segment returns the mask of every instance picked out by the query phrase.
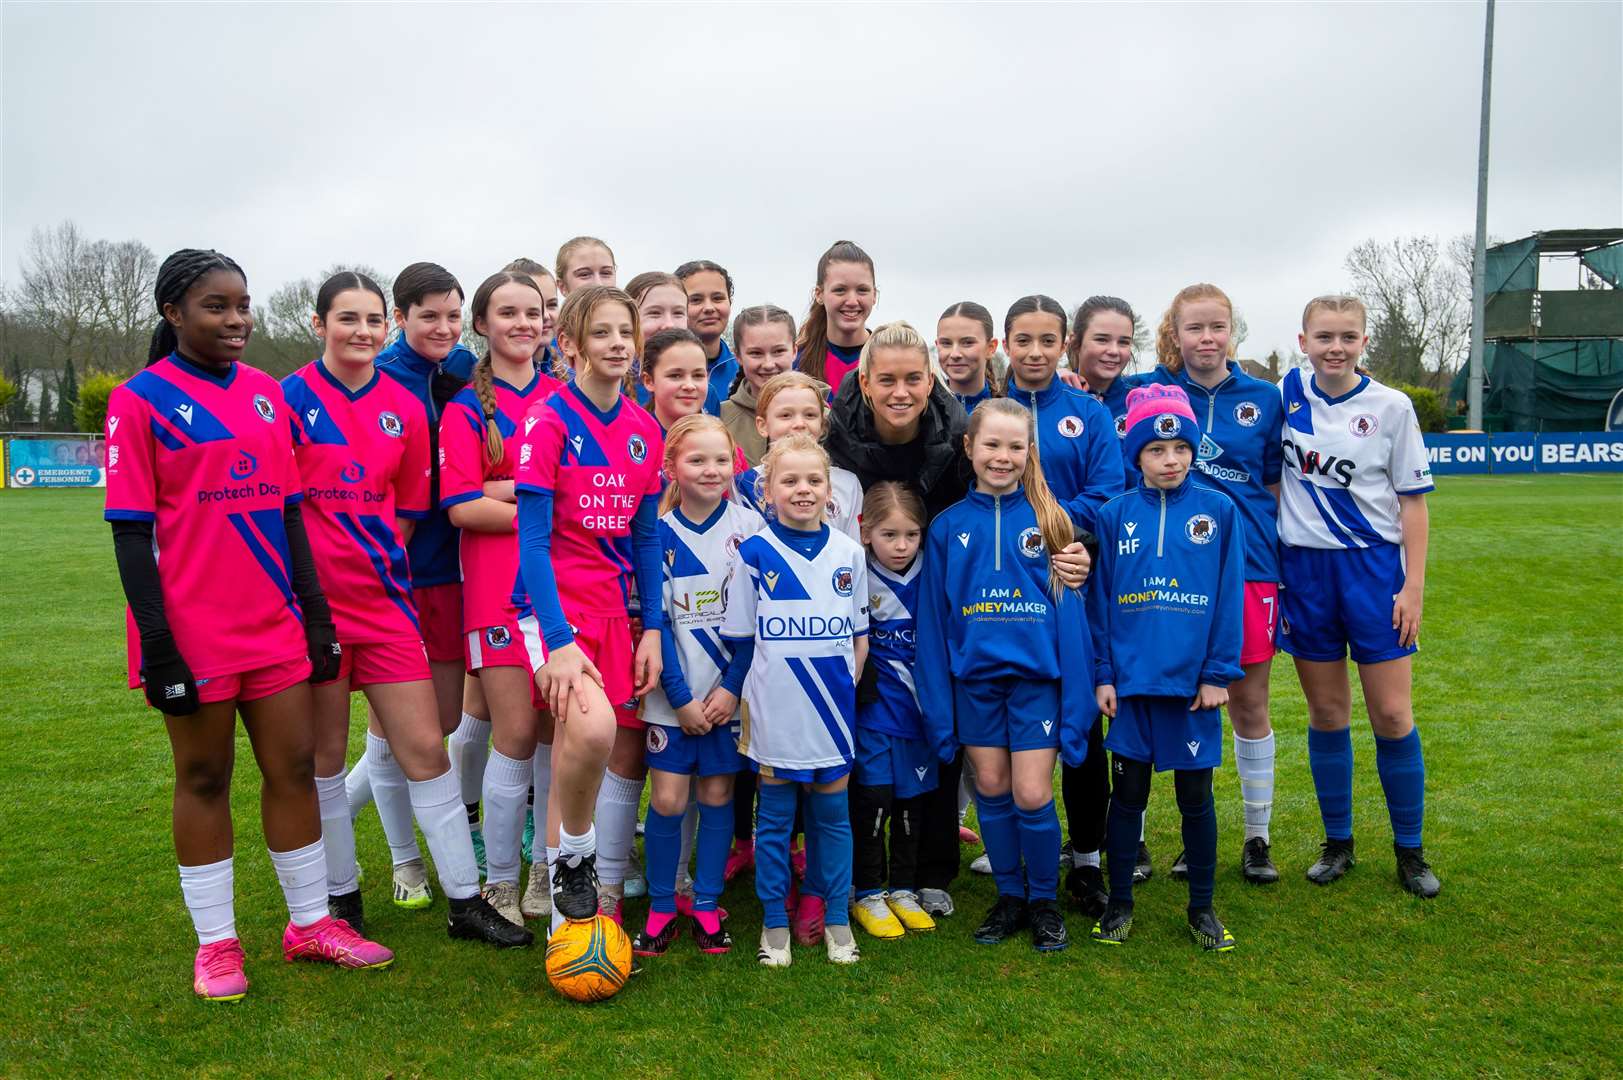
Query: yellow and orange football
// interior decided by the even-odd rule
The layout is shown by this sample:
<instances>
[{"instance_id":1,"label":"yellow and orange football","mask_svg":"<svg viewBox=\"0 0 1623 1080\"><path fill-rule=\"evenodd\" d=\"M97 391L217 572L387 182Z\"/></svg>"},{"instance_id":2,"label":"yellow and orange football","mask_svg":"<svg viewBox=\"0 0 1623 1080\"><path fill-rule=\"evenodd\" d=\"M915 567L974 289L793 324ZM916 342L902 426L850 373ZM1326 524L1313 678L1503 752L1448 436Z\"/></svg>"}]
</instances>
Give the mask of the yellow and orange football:
<instances>
[{"instance_id":1,"label":"yellow and orange football","mask_svg":"<svg viewBox=\"0 0 1623 1080\"><path fill-rule=\"evenodd\" d=\"M631 942L621 927L611 919L600 914L589 920L567 921L549 938L546 949L546 969L551 984L562 995L575 1001L592 1002L609 999L624 986L632 970L632 953Z\"/></svg>"}]
</instances>

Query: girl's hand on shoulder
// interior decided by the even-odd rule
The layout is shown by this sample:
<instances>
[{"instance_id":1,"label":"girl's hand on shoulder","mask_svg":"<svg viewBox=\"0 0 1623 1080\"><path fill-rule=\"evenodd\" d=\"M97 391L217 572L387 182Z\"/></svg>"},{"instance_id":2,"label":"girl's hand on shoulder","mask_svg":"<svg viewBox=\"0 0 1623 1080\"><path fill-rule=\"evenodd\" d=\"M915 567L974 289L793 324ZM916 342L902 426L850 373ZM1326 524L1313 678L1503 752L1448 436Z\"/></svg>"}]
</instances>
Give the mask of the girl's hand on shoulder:
<instances>
[{"instance_id":1,"label":"girl's hand on shoulder","mask_svg":"<svg viewBox=\"0 0 1623 1080\"><path fill-rule=\"evenodd\" d=\"M1077 589L1083 585L1091 568L1091 559L1083 545L1074 541L1052 557L1051 561L1058 576L1066 588Z\"/></svg>"},{"instance_id":2,"label":"girl's hand on shoulder","mask_svg":"<svg viewBox=\"0 0 1623 1080\"><path fill-rule=\"evenodd\" d=\"M1056 373L1056 377L1068 387L1083 391L1088 389L1087 383L1079 374L1068 369L1059 369Z\"/></svg>"},{"instance_id":3,"label":"girl's hand on shoulder","mask_svg":"<svg viewBox=\"0 0 1623 1080\"><path fill-rule=\"evenodd\" d=\"M642 633L636 649L633 668L636 687L634 692L638 698L644 696L658 684L663 669L660 630L649 630Z\"/></svg>"},{"instance_id":4,"label":"girl's hand on shoulder","mask_svg":"<svg viewBox=\"0 0 1623 1080\"><path fill-rule=\"evenodd\" d=\"M1406 583L1404 588L1396 595L1392 615L1392 627L1399 632L1400 646L1406 648L1414 644L1417 639L1422 616L1423 592L1421 588Z\"/></svg>"},{"instance_id":5,"label":"girl's hand on shoulder","mask_svg":"<svg viewBox=\"0 0 1623 1080\"><path fill-rule=\"evenodd\" d=\"M1190 707L1191 712L1221 707L1230 700L1227 688L1207 684L1200 684L1195 697Z\"/></svg>"},{"instance_id":6,"label":"girl's hand on shoulder","mask_svg":"<svg viewBox=\"0 0 1623 1080\"><path fill-rule=\"evenodd\" d=\"M556 720L563 722L567 720L572 696L582 713L590 707L586 686L588 679L602 689L603 679L595 666L576 643L571 642L552 653L536 674L535 678L538 689Z\"/></svg>"},{"instance_id":7,"label":"girl's hand on shoulder","mask_svg":"<svg viewBox=\"0 0 1623 1080\"><path fill-rule=\"evenodd\" d=\"M1117 713L1117 696L1113 684L1100 684L1095 691L1096 703L1100 712L1113 719Z\"/></svg>"},{"instance_id":8,"label":"girl's hand on shoulder","mask_svg":"<svg viewBox=\"0 0 1623 1080\"><path fill-rule=\"evenodd\" d=\"M704 714L712 726L726 724L730 721L738 705L738 698L721 686L717 686L707 696L702 705Z\"/></svg>"},{"instance_id":9,"label":"girl's hand on shoulder","mask_svg":"<svg viewBox=\"0 0 1623 1080\"><path fill-rule=\"evenodd\" d=\"M708 733L712 725L699 701L695 700L675 710L676 718L681 729L686 735L701 736Z\"/></svg>"}]
</instances>

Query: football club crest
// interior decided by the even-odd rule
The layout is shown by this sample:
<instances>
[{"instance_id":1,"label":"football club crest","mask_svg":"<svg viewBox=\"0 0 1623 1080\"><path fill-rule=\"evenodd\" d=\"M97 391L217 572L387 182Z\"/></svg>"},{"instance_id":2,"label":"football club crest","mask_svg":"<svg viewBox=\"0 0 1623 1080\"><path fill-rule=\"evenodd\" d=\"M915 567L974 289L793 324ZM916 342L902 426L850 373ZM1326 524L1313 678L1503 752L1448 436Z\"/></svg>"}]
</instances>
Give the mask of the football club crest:
<instances>
[{"instance_id":1,"label":"football club crest","mask_svg":"<svg viewBox=\"0 0 1623 1080\"><path fill-rule=\"evenodd\" d=\"M263 420L268 423L275 422L275 407L269 398L262 394L256 394L254 398L255 409Z\"/></svg>"},{"instance_id":2,"label":"football club crest","mask_svg":"<svg viewBox=\"0 0 1623 1080\"><path fill-rule=\"evenodd\" d=\"M650 723L646 730L646 748L647 752L656 754L664 751L669 746L669 736L664 727L659 724Z\"/></svg>"},{"instance_id":3,"label":"football club crest","mask_svg":"<svg viewBox=\"0 0 1623 1080\"><path fill-rule=\"evenodd\" d=\"M853 572L851 567L843 566L836 569L832 577L832 584L835 591L838 595L845 597L851 596L853 592Z\"/></svg>"},{"instance_id":4,"label":"football club crest","mask_svg":"<svg viewBox=\"0 0 1623 1080\"><path fill-rule=\"evenodd\" d=\"M386 436L397 439L403 434L403 423L398 415L390 411L380 412L378 419L379 427Z\"/></svg>"},{"instance_id":5,"label":"football club crest","mask_svg":"<svg viewBox=\"0 0 1623 1080\"><path fill-rule=\"evenodd\" d=\"M1057 426L1060 434L1073 439L1078 437L1084 432L1084 425L1080 418L1073 416L1064 416L1059 421Z\"/></svg>"},{"instance_id":6,"label":"football club crest","mask_svg":"<svg viewBox=\"0 0 1623 1080\"><path fill-rule=\"evenodd\" d=\"M1356 415L1349 423L1349 432L1356 437L1366 438L1375 434L1378 428L1378 421L1375 415L1367 413Z\"/></svg>"},{"instance_id":7,"label":"football club crest","mask_svg":"<svg viewBox=\"0 0 1623 1080\"><path fill-rule=\"evenodd\" d=\"M1159 414L1155 420L1153 429L1158 438L1167 439L1177 435L1180 427L1179 417L1170 413Z\"/></svg>"},{"instance_id":8,"label":"football club crest","mask_svg":"<svg viewBox=\"0 0 1623 1080\"><path fill-rule=\"evenodd\" d=\"M1028 527L1019 536L1018 543L1020 552L1023 556L1035 559L1043 552L1043 540L1040 530L1035 527Z\"/></svg>"},{"instance_id":9,"label":"football club crest","mask_svg":"<svg viewBox=\"0 0 1623 1080\"><path fill-rule=\"evenodd\" d=\"M1125 438L1126 430L1126 416L1123 414L1115 418L1115 430L1118 438Z\"/></svg>"},{"instance_id":10,"label":"football club crest","mask_svg":"<svg viewBox=\"0 0 1623 1080\"><path fill-rule=\"evenodd\" d=\"M1193 516L1187 520L1185 527L1186 536L1194 543L1203 545L1209 543L1215 536L1215 520L1207 514L1201 513Z\"/></svg>"},{"instance_id":11,"label":"football club crest","mask_svg":"<svg viewBox=\"0 0 1623 1080\"><path fill-rule=\"evenodd\" d=\"M633 434L628 438L627 451L633 462L640 464L644 461L647 451L647 444L641 435Z\"/></svg>"},{"instance_id":12,"label":"football club crest","mask_svg":"<svg viewBox=\"0 0 1623 1080\"><path fill-rule=\"evenodd\" d=\"M1246 401L1235 405L1234 416L1237 423L1245 427L1255 426L1260 421L1260 409L1254 402Z\"/></svg>"},{"instance_id":13,"label":"football club crest","mask_svg":"<svg viewBox=\"0 0 1623 1080\"><path fill-rule=\"evenodd\" d=\"M741 533L733 533L728 538L725 545L727 551L730 556L736 555L744 537Z\"/></svg>"},{"instance_id":14,"label":"football club crest","mask_svg":"<svg viewBox=\"0 0 1623 1080\"><path fill-rule=\"evenodd\" d=\"M493 626L487 628L485 632L486 643L489 647L499 649L508 647L511 643L511 634L505 626Z\"/></svg>"}]
</instances>

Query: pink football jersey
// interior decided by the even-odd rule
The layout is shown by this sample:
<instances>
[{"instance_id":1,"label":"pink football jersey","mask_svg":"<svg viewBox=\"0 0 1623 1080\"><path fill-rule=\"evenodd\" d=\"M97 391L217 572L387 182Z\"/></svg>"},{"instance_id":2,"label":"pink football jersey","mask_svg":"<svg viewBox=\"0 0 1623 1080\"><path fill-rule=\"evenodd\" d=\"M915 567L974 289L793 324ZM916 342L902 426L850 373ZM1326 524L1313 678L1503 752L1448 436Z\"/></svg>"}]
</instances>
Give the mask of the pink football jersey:
<instances>
[{"instance_id":1,"label":"pink football jersey","mask_svg":"<svg viewBox=\"0 0 1623 1080\"><path fill-rule=\"evenodd\" d=\"M318 572L341 642L357 644L422 638L411 590L408 560L395 517L420 520L428 516L430 440L423 409L412 394L394 380L377 373L358 392L347 389L317 359L283 380L282 387L289 409L296 459L304 486L306 526Z\"/></svg>"},{"instance_id":2,"label":"pink football jersey","mask_svg":"<svg viewBox=\"0 0 1623 1080\"><path fill-rule=\"evenodd\" d=\"M492 465L485 452L485 422L478 396L471 386L464 388L448 404L441 420L439 448L441 468L441 507L446 508L481 497L484 482L514 479L524 434L538 422L527 417L529 410L547 399L563 384L538 371L528 386L519 388L499 379L492 380L497 409L494 418L503 437L503 460ZM513 604L514 583L518 579L519 559L517 530L498 533L461 529L460 556L463 579L464 632L504 625L517 619Z\"/></svg>"},{"instance_id":3,"label":"pink football jersey","mask_svg":"<svg viewBox=\"0 0 1623 1080\"><path fill-rule=\"evenodd\" d=\"M520 443L516 488L553 496L552 562L565 613L625 617L633 572L631 523L644 497L660 495L663 443L658 421L624 395L609 412L603 413L571 383L528 412L524 426L531 429ZM514 603L527 606L522 580L515 585Z\"/></svg>"},{"instance_id":4,"label":"pink football jersey","mask_svg":"<svg viewBox=\"0 0 1623 1080\"><path fill-rule=\"evenodd\" d=\"M269 375L239 362L221 377L172 355L144 369L114 390L108 402L106 520L151 521L166 616L181 655L197 680L256 669L304 657L307 651L301 615L291 581L291 560L283 518L284 505L302 498L284 399L280 386ZM130 686L138 686L139 644L130 627Z\"/></svg>"}]
</instances>

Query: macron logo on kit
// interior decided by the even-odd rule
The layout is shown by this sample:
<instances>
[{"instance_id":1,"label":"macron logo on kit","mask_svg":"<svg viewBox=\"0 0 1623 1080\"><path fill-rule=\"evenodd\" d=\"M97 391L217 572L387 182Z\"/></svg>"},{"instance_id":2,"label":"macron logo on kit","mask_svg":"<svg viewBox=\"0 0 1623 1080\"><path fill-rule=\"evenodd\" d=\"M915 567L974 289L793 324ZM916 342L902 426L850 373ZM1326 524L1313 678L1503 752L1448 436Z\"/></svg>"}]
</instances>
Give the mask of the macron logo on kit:
<instances>
[{"instance_id":1,"label":"macron logo on kit","mask_svg":"<svg viewBox=\"0 0 1623 1080\"><path fill-rule=\"evenodd\" d=\"M966 532L957 534L957 537L962 547L966 549L970 535L969 533Z\"/></svg>"},{"instance_id":2,"label":"macron logo on kit","mask_svg":"<svg viewBox=\"0 0 1623 1080\"><path fill-rule=\"evenodd\" d=\"M1050 734L1052 730L1053 720L1042 720L1042 725L1045 735Z\"/></svg>"},{"instance_id":3,"label":"macron logo on kit","mask_svg":"<svg viewBox=\"0 0 1623 1080\"><path fill-rule=\"evenodd\" d=\"M919 780L923 781L927 775L928 769L926 766L917 766L914 770Z\"/></svg>"},{"instance_id":4,"label":"macron logo on kit","mask_svg":"<svg viewBox=\"0 0 1623 1080\"><path fill-rule=\"evenodd\" d=\"M1136 521L1129 521L1124 524L1125 530L1129 538L1135 534L1137 525Z\"/></svg>"},{"instance_id":5,"label":"macron logo on kit","mask_svg":"<svg viewBox=\"0 0 1623 1080\"><path fill-rule=\"evenodd\" d=\"M582 452L583 442L582 436L576 435L571 438L571 444L577 456Z\"/></svg>"},{"instance_id":6,"label":"macron logo on kit","mask_svg":"<svg viewBox=\"0 0 1623 1080\"><path fill-rule=\"evenodd\" d=\"M1186 745L1190 753L1192 758L1197 756L1201 743L1197 740L1187 742Z\"/></svg>"},{"instance_id":7,"label":"macron logo on kit","mask_svg":"<svg viewBox=\"0 0 1623 1080\"><path fill-rule=\"evenodd\" d=\"M121 419L116 416L112 416L107 419L108 433L109 437L116 433L117 427Z\"/></svg>"},{"instance_id":8,"label":"macron logo on kit","mask_svg":"<svg viewBox=\"0 0 1623 1080\"><path fill-rule=\"evenodd\" d=\"M189 425L192 419L193 409L192 404L183 404L175 406L175 412Z\"/></svg>"},{"instance_id":9,"label":"macron logo on kit","mask_svg":"<svg viewBox=\"0 0 1623 1080\"><path fill-rule=\"evenodd\" d=\"M312 408L307 411L306 416L307 423L313 426L317 421L319 414L319 408Z\"/></svg>"},{"instance_id":10,"label":"macron logo on kit","mask_svg":"<svg viewBox=\"0 0 1623 1080\"><path fill-rule=\"evenodd\" d=\"M524 435L528 437L537 422L537 417L526 417L524 421Z\"/></svg>"}]
</instances>

